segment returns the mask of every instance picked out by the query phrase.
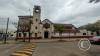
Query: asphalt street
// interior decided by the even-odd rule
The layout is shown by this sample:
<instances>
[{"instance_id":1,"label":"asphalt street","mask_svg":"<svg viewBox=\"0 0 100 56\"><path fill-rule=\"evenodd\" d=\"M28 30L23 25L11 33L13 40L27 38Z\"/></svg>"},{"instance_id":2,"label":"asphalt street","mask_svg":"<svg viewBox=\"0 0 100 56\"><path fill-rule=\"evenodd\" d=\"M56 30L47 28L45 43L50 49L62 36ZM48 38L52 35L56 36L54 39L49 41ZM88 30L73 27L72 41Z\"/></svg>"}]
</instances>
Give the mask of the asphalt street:
<instances>
[{"instance_id":1,"label":"asphalt street","mask_svg":"<svg viewBox=\"0 0 100 56\"><path fill-rule=\"evenodd\" d=\"M51 42L53 43L36 43L37 46L33 54L33 56L100 56L100 45L92 45L90 49L88 51L84 51L80 50L77 44L79 43L77 42L57 42L59 43L55 42L56 43Z\"/></svg>"},{"instance_id":2,"label":"asphalt street","mask_svg":"<svg viewBox=\"0 0 100 56\"><path fill-rule=\"evenodd\" d=\"M4 45L0 45L0 56L8 56L16 50L20 48L22 45L23 44L2 44Z\"/></svg>"},{"instance_id":3,"label":"asphalt street","mask_svg":"<svg viewBox=\"0 0 100 56\"><path fill-rule=\"evenodd\" d=\"M83 51L79 49L78 45L78 41L74 41L62 42L56 42L58 41L50 42L52 41L49 42L45 41L47 42L40 41L42 42L35 41L37 42L32 42L34 43L36 47L34 51L32 56L100 56L100 45L92 44L90 49L87 51ZM15 51L24 47L22 46L26 44L21 43L23 44L4 44L0 45L0 56L8 56Z\"/></svg>"}]
</instances>

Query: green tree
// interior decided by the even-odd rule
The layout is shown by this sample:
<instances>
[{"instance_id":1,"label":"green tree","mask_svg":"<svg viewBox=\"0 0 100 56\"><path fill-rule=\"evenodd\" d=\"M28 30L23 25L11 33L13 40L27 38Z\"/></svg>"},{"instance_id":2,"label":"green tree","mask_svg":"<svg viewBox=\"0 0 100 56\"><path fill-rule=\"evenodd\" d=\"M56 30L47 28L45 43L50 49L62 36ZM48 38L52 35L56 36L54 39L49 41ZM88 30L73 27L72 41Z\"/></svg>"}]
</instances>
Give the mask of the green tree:
<instances>
[{"instance_id":1,"label":"green tree","mask_svg":"<svg viewBox=\"0 0 100 56\"><path fill-rule=\"evenodd\" d=\"M59 34L59 38L62 39L62 34L64 30L64 26L60 25L55 25L55 28L56 30Z\"/></svg>"},{"instance_id":2,"label":"green tree","mask_svg":"<svg viewBox=\"0 0 100 56\"><path fill-rule=\"evenodd\" d=\"M79 27L79 29L86 29L90 31L95 32L98 34L96 35L100 35L100 20L98 20L98 21L92 24L89 24Z\"/></svg>"},{"instance_id":3,"label":"green tree","mask_svg":"<svg viewBox=\"0 0 100 56\"><path fill-rule=\"evenodd\" d=\"M99 20L95 23L94 24L95 30L97 33L97 35L100 35L100 20Z\"/></svg>"},{"instance_id":4,"label":"green tree","mask_svg":"<svg viewBox=\"0 0 100 56\"><path fill-rule=\"evenodd\" d=\"M23 21L19 23L19 27L20 29L18 30L22 31L23 35L23 42L25 42L25 36L26 38L25 33L26 32L30 32L29 26L30 27L29 23L30 21L23 20Z\"/></svg>"},{"instance_id":5,"label":"green tree","mask_svg":"<svg viewBox=\"0 0 100 56\"><path fill-rule=\"evenodd\" d=\"M24 32L27 31L29 32L29 41L30 43L30 39L31 35L30 37L31 33L30 33L32 21L31 18L29 21L23 20L23 22L21 22L15 23L17 22L12 23L16 28L17 29L16 33L17 31L16 36L17 37L18 37L18 31L21 30L23 33L24 38L23 36L24 39L23 40L25 43L25 39ZM19 27L20 29L18 29ZM17 38L15 39L17 40Z\"/></svg>"}]
</instances>

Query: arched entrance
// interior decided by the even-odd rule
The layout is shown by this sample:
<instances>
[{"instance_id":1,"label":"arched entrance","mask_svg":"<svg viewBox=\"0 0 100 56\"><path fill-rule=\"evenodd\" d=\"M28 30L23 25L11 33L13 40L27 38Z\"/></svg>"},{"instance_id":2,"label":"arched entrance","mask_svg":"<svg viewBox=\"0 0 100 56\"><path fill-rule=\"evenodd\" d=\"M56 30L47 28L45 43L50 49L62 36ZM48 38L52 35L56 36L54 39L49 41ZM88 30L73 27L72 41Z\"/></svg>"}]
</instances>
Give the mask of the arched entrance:
<instances>
[{"instance_id":1,"label":"arched entrance","mask_svg":"<svg viewBox=\"0 0 100 56\"><path fill-rule=\"evenodd\" d=\"M44 33L44 38L48 38L49 37L49 33L50 32L46 31Z\"/></svg>"}]
</instances>

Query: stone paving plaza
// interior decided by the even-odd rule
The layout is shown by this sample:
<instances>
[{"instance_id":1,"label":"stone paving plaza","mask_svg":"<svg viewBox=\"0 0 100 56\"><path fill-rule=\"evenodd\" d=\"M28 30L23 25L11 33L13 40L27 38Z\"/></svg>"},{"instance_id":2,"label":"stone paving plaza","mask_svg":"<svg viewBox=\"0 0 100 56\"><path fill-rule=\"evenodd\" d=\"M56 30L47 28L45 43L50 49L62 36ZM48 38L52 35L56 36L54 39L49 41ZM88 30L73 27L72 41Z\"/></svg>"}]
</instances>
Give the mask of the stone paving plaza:
<instances>
[{"instance_id":1,"label":"stone paving plaza","mask_svg":"<svg viewBox=\"0 0 100 56\"><path fill-rule=\"evenodd\" d=\"M33 43L37 46L36 47L34 51L32 56L100 56L100 45L92 45L90 49L87 51L83 51L79 49L77 43L78 45L78 41L73 41L59 42L56 40L50 40L46 39L48 40L32 40L31 44L32 43ZM23 43L17 42L19 43L12 43L4 44L0 44L0 56L8 56L16 50L21 49L23 45L29 44L27 43Z\"/></svg>"}]
</instances>

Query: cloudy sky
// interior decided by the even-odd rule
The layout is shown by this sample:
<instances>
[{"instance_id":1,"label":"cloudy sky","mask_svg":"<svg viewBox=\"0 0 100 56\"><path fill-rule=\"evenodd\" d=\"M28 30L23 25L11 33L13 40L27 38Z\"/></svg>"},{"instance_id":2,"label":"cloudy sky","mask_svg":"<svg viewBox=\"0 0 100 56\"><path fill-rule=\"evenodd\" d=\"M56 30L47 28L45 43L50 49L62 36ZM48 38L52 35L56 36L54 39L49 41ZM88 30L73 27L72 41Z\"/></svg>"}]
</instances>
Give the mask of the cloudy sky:
<instances>
[{"instance_id":1,"label":"cloudy sky","mask_svg":"<svg viewBox=\"0 0 100 56\"><path fill-rule=\"evenodd\" d=\"M29 9L31 9L31 15L33 10L34 5L40 5L42 10L42 16L41 18L42 20L46 18L51 20L52 22L59 23L64 23L73 24L78 27L85 24L92 23L100 19L100 3L89 3L88 4L89 0L0 0L0 28L5 28L6 26L6 22L8 17L10 18L9 29L15 29L13 25L12 26L12 22L16 22L18 21L18 17L16 16L23 15L30 15Z\"/></svg>"}]
</instances>

